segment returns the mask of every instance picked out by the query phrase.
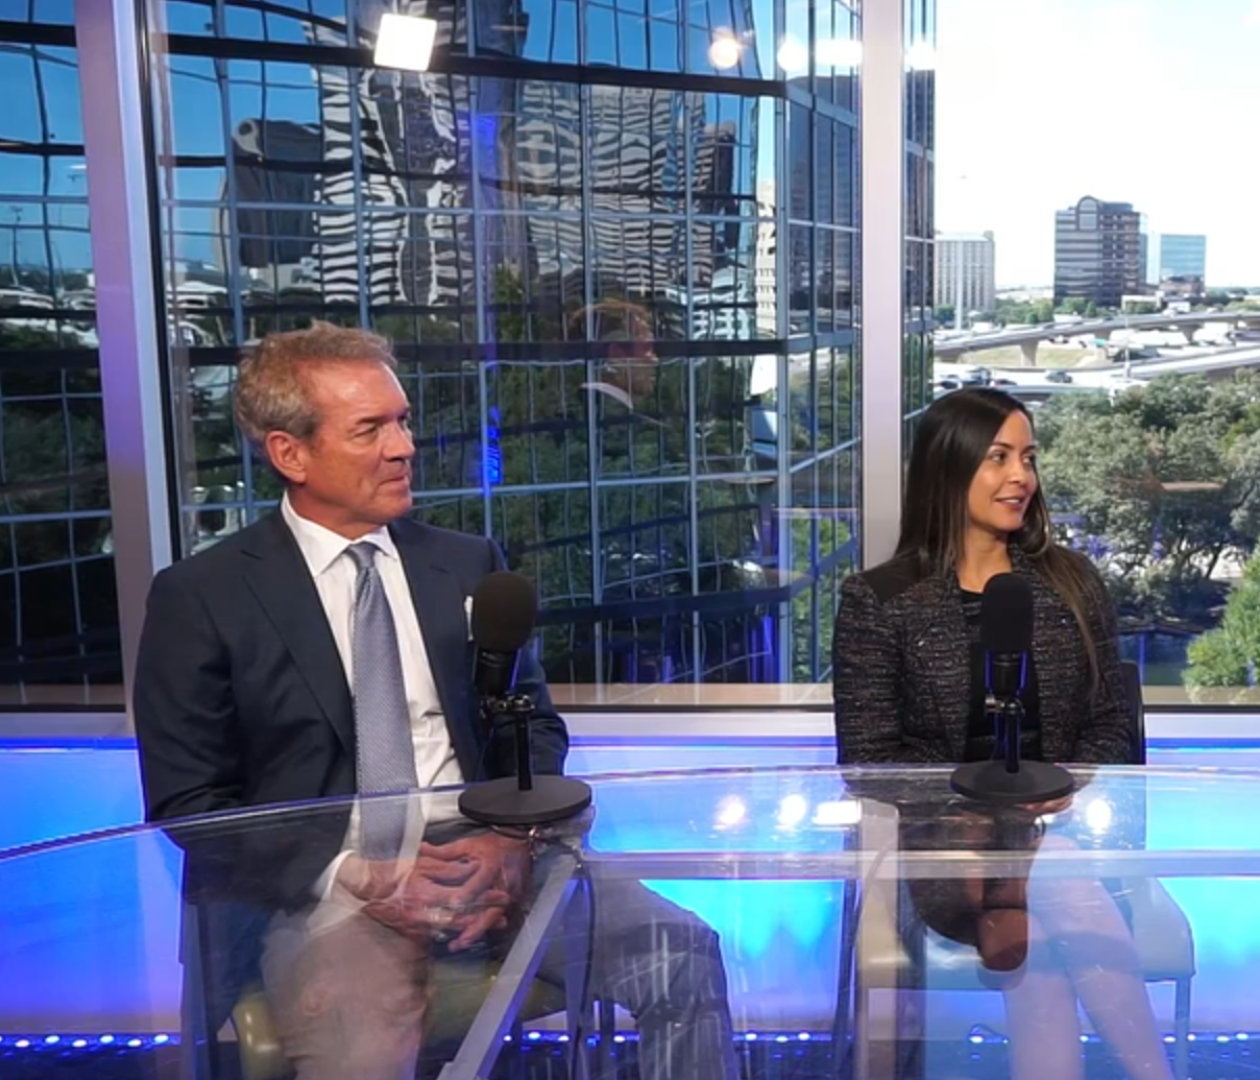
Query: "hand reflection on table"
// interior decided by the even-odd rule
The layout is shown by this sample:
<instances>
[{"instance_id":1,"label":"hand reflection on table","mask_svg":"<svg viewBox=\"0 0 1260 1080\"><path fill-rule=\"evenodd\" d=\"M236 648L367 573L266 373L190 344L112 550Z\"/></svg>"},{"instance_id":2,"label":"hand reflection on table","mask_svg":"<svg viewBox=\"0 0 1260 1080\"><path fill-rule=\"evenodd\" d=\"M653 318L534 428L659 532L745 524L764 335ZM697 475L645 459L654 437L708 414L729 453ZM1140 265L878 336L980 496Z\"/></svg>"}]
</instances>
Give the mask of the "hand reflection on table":
<instances>
[{"instance_id":1,"label":"hand reflection on table","mask_svg":"<svg viewBox=\"0 0 1260 1080\"><path fill-rule=\"evenodd\" d=\"M386 863L349 856L340 864L332 895L316 909L331 918L276 916L266 937L262 978L281 1042L300 1080L413 1078L421 1048L436 1050L449 1011L433 1009L438 976L444 994L476 1003L510 946L555 857L570 849L572 829L551 839L526 841L496 832L462 830L444 841L421 843L413 858ZM586 867L585 910L591 924L581 937L587 992L626 1008L636 1020L638 1073L647 1080L734 1080L738 1073L723 964L717 934L693 914L635 882L607 875L596 865ZM572 976L573 950L552 939L538 956L537 978L558 989ZM444 1054L461 1035L452 1029L440 1051Z\"/></svg>"},{"instance_id":2,"label":"hand reflection on table","mask_svg":"<svg viewBox=\"0 0 1260 1080\"><path fill-rule=\"evenodd\" d=\"M300 1080L340 1077L387 1078L411 1076L427 1031L433 983L432 962L441 955L464 953L476 946L494 949L497 934L507 928L529 888L532 876L532 856L526 841L491 832L465 835L445 842L423 842L413 857L394 860L369 859L352 852L341 861L330 895L317 906L318 918L278 916L267 936L263 961L264 981L279 1036Z\"/></svg>"},{"instance_id":3,"label":"hand reflection on table","mask_svg":"<svg viewBox=\"0 0 1260 1080\"><path fill-rule=\"evenodd\" d=\"M531 870L528 847L524 841L492 832L442 844L422 843L416 858L407 862L374 862L351 855L338 872L338 882L354 899L362 902L362 914L401 934L447 945L450 952L459 952L481 941L487 933L508 927L508 907L521 899L529 885Z\"/></svg>"}]
</instances>

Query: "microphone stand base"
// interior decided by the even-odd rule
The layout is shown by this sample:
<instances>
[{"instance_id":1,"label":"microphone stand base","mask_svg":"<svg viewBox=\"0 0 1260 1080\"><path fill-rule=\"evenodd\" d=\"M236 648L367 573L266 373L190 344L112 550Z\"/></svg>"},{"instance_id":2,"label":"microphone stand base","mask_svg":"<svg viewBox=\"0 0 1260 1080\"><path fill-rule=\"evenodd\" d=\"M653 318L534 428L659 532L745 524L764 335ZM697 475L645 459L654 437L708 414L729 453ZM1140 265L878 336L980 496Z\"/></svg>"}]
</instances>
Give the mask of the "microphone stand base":
<instances>
[{"instance_id":1,"label":"microphone stand base","mask_svg":"<svg viewBox=\"0 0 1260 1080\"><path fill-rule=\"evenodd\" d=\"M1014 804L1048 802L1070 795L1077 785L1070 773L1058 765L1033 761L1022 761L1017 772L1008 772L1003 761L987 761L962 765L953 772L950 781L951 788L960 795L982 802Z\"/></svg>"},{"instance_id":2,"label":"microphone stand base","mask_svg":"<svg viewBox=\"0 0 1260 1080\"><path fill-rule=\"evenodd\" d=\"M562 776L534 775L531 789L521 790L515 777L505 778L478 784L462 792L459 798L459 810L466 818L483 824L495 826L532 826L571 818L586 809L592 802L592 789L582 781Z\"/></svg>"}]
</instances>

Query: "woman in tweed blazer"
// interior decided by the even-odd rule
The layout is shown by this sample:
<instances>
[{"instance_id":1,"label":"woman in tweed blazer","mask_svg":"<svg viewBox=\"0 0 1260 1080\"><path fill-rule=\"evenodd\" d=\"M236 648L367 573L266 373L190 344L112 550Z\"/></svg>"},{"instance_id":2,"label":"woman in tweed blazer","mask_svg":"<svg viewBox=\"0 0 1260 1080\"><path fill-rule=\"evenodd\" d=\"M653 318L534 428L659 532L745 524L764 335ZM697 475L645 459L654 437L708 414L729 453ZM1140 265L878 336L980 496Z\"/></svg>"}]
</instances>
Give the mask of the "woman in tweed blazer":
<instances>
[{"instance_id":1,"label":"woman in tweed blazer","mask_svg":"<svg viewBox=\"0 0 1260 1080\"><path fill-rule=\"evenodd\" d=\"M1037 480L1031 422L1021 403L998 390L968 389L941 398L924 416L908 472L902 534L893 560L845 581L834 637L834 693L839 763L955 763L968 760L968 736L972 721L974 665L968 661L975 628L969 628L964 593L980 594L991 576L1012 571L1028 580L1034 594L1034 636L1031 667L1036 673L1041 755L1047 761L1124 764L1130 760L1130 730L1114 614L1099 575L1085 558L1052 542L1049 514Z\"/></svg>"},{"instance_id":2,"label":"woman in tweed blazer","mask_svg":"<svg viewBox=\"0 0 1260 1080\"><path fill-rule=\"evenodd\" d=\"M1033 423L1021 402L995 389L957 391L938 400L924 416L910 457L899 546L892 561L846 580L835 630L834 698L838 761L842 764L956 763L990 757L995 749L984 708L983 658L977 646L979 593L996 574L1014 573L1028 580L1034 597L1034 634L1024 702L1028 716L1024 755L1062 762L1128 763L1131 738L1114 616L1099 575L1085 559L1053 542L1049 513L1038 483ZM1029 881L911 881L909 896L922 921L951 939L976 947L1006 994L1013 1077L1067 1080L1082 1075L1076 1002L1083 1005L1132 1077L1168 1079L1170 1075L1124 915L1102 883L1087 881L1040 882L1036 904L1029 905ZM1041 839L1036 816L1065 806L1018 808L997 818L960 806L930 835L905 836L905 847L1025 842L1031 846L1067 844L1058 837Z\"/></svg>"},{"instance_id":3,"label":"woman in tweed blazer","mask_svg":"<svg viewBox=\"0 0 1260 1080\"><path fill-rule=\"evenodd\" d=\"M955 763L967 760L973 666L967 662L972 641L958 570L934 573L912 555L902 555L868 572L849 577L842 588L842 604L834 638L835 672L834 693L839 763ZM1060 556L1076 569L1084 585L1080 597L1094 654L1095 674L1075 613L1037 563L1018 543L1011 543L994 569L1027 578L1035 597L1032 666L1036 673L1043 759L1074 763L1123 764L1130 760L1131 729L1118 651L1115 618L1098 573L1076 553L1060 549ZM981 593L984 583L975 576L973 593Z\"/></svg>"}]
</instances>

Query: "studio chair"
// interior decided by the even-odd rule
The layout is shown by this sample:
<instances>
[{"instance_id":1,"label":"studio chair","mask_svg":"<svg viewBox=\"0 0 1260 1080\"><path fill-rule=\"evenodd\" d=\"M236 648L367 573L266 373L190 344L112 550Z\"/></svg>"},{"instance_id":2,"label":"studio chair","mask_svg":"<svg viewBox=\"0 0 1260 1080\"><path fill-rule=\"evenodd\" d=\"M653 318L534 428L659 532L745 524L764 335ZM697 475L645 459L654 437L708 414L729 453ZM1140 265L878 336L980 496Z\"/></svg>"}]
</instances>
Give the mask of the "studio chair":
<instances>
[{"instance_id":1,"label":"studio chair","mask_svg":"<svg viewBox=\"0 0 1260 1080\"><path fill-rule=\"evenodd\" d=\"M862 884L846 880L842 889L839 980L833 1043L842 1074L863 1080L870 1075L871 1043L881 1038L897 1053L896 1075L912 1074L917 1047L905 1037L905 995L898 992L893 1012L877 1033L869 999L872 991L990 990L977 950L944 938L918 920L902 883L892 876ZM1146 983L1172 983L1175 988L1174 1035L1174 1073L1178 1080L1187 1080L1192 981L1196 971L1192 932L1187 917L1160 882L1149 876L1120 883L1131 912L1135 946ZM884 870L895 867L898 822L895 808L865 801L858 836L859 850L886 852ZM1145 721L1139 670L1135 664L1122 664L1131 723L1130 765L1145 765ZM1136 810L1145 823L1145 804Z\"/></svg>"}]
</instances>

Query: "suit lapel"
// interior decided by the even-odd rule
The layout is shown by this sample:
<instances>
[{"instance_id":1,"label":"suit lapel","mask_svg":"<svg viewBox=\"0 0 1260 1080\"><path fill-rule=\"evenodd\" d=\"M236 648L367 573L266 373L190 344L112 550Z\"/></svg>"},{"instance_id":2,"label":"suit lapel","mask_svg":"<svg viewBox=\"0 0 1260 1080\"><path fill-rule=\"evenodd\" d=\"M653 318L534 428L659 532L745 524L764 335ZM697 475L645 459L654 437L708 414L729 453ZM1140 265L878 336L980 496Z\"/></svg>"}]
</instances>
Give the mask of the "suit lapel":
<instances>
[{"instance_id":1,"label":"suit lapel","mask_svg":"<svg viewBox=\"0 0 1260 1080\"><path fill-rule=\"evenodd\" d=\"M292 656L298 671L307 684L347 752L353 753L354 741L353 705L342 662L316 587L299 549L278 511L262 522L256 543L244 551L246 558L245 578Z\"/></svg>"},{"instance_id":2,"label":"suit lapel","mask_svg":"<svg viewBox=\"0 0 1260 1080\"><path fill-rule=\"evenodd\" d=\"M1034 597L1034 627L1032 657L1037 679L1038 704L1043 752L1048 759L1071 752L1072 744L1061 746L1060 741L1065 730L1074 732L1079 712L1073 697L1073 689L1085 685L1088 675L1083 643L1078 646L1079 632L1070 609L1022 551L1012 548L1012 562L1014 571L1029 581Z\"/></svg>"},{"instance_id":3,"label":"suit lapel","mask_svg":"<svg viewBox=\"0 0 1260 1080\"><path fill-rule=\"evenodd\" d=\"M971 699L971 665L969 651L967 662L960 664L955 659L959 642L966 643L969 635L956 579L952 575L947 579L938 579L917 608L909 627L909 645L917 667L919 684L929 687L939 726L955 759L961 761L965 750Z\"/></svg>"},{"instance_id":4,"label":"suit lapel","mask_svg":"<svg viewBox=\"0 0 1260 1080\"><path fill-rule=\"evenodd\" d=\"M422 526L409 522L400 522L391 528L391 533L400 553L438 696L453 747L466 776L472 777L477 770L480 756L479 744L472 726L471 677L472 652L464 603L465 598L457 574L436 556Z\"/></svg>"}]
</instances>

